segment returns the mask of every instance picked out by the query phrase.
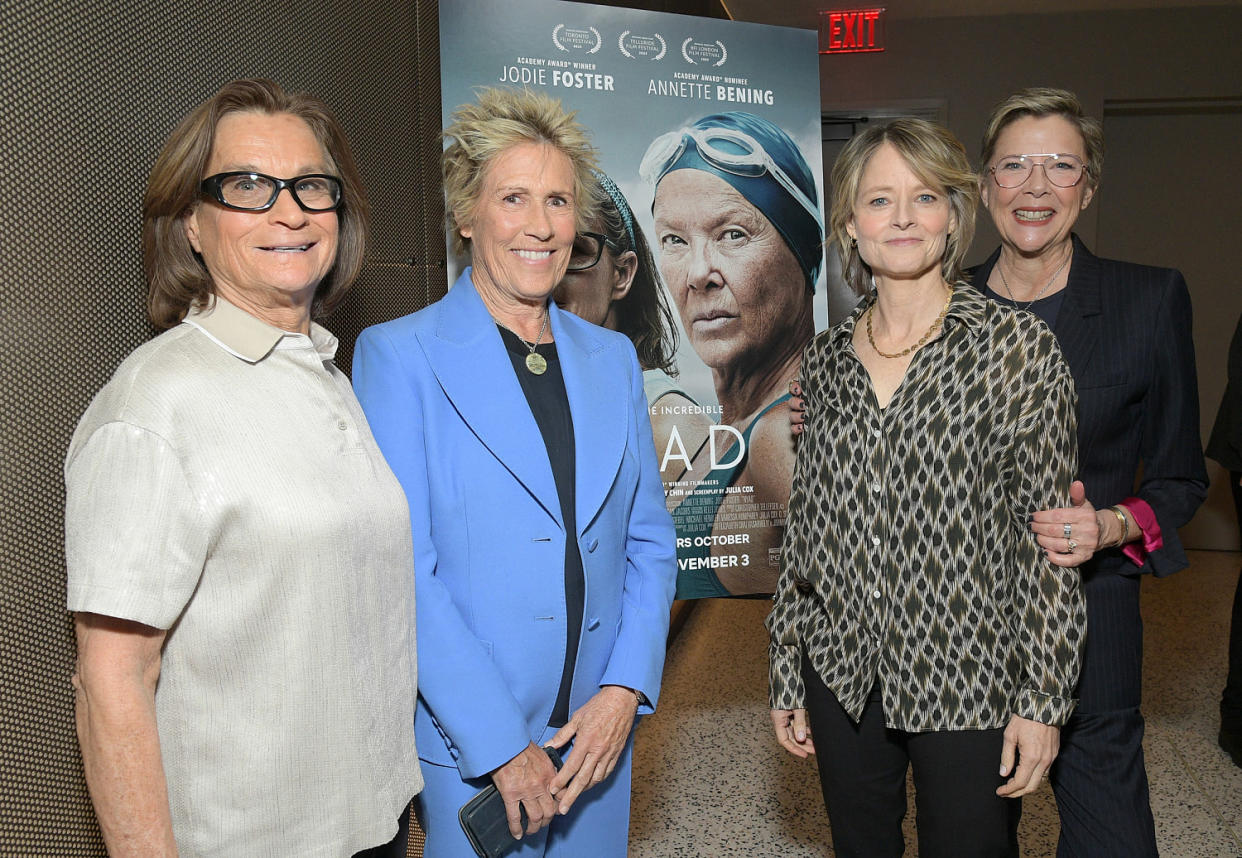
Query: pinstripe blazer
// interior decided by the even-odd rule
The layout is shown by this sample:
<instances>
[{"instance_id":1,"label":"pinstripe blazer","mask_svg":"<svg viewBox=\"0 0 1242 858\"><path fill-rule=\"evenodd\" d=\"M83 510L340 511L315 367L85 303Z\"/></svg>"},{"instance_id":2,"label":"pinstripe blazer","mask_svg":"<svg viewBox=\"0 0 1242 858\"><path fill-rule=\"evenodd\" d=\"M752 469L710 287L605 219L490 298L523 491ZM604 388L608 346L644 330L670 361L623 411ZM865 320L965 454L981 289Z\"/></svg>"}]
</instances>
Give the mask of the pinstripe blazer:
<instances>
[{"instance_id":1,"label":"pinstripe blazer","mask_svg":"<svg viewBox=\"0 0 1242 858\"><path fill-rule=\"evenodd\" d=\"M1136 495L1150 505L1159 521L1164 543L1140 570L1117 549L1101 550L1083 569L1084 574L1107 572L1134 575L1145 571L1164 578L1189 564L1176 529L1187 523L1206 497L1207 478L1199 437L1199 411L1189 292L1180 271L1098 258L1076 236L1066 295L1054 330L1077 386L1079 409L1079 474L1091 502L1099 509ZM999 257L999 249L972 272L972 281L982 287Z\"/></svg>"}]
</instances>

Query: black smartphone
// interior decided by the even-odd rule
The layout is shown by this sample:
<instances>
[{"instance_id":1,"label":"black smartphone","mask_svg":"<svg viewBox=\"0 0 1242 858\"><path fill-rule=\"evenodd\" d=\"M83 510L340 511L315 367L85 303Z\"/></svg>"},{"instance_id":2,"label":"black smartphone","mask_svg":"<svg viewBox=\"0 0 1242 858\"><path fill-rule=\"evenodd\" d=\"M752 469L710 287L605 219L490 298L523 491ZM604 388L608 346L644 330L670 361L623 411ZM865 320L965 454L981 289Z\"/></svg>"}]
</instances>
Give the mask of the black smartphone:
<instances>
[{"instance_id":1,"label":"black smartphone","mask_svg":"<svg viewBox=\"0 0 1242 858\"><path fill-rule=\"evenodd\" d=\"M493 783L480 791L459 809L459 821L470 844L480 858L499 858L520 844L510 833L502 797ZM558 772L563 764L557 748L545 745L544 750ZM524 808L520 808L521 826L525 829L528 819Z\"/></svg>"}]
</instances>

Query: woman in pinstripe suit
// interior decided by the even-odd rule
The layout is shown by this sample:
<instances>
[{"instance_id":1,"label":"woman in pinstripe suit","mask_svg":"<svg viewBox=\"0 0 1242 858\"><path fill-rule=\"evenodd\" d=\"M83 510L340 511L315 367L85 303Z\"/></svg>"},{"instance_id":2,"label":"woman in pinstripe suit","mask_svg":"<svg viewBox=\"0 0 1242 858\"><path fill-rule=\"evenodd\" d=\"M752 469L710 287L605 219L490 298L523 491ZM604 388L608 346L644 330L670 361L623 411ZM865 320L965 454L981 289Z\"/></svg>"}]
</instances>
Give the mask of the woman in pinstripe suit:
<instances>
[{"instance_id":1,"label":"woman in pinstripe suit","mask_svg":"<svg viewBox=\"0 0 1242 858\"><path fill-rule=\"evenodd\" d=\"M1061 750L1050 776L1062 818L1058 856L1153 856L1157 854L1142 748L1141 684L1142 626L1139 608L1139 574L1167 576L1188 565L1176 528L1186 524L1204 499L1207 481L1200 448L1198 406L1188 289L1179 271L1097 258L1072 231L1079 215L1090 203L1100 182L1103 142L1100 124L1086 115L1074 94L1063 90L1039 88L1018 92L996 106L985 129L980 194L1001 236L1001 247L973 273L973 284L990 298L1039 314L1055 333L1075 380L1079 398L1079 477L1072 507L1035 513L1032 528L1054 562L1081 568L1088 611L1087 647L1077 693L1080 703L1061 734Z\"/></svg>"}]
</instances>

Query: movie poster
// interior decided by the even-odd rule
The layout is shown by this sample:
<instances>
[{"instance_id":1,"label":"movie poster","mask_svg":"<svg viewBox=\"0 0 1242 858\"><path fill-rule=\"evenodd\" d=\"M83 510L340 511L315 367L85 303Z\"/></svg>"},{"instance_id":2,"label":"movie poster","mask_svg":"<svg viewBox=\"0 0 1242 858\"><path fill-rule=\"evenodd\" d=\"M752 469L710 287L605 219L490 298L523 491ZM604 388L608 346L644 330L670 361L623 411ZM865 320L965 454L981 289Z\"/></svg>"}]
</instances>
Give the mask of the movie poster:
<instances>
[{"instance_id":1,"label":"movie poster","mask_svg":"<svg viewBox=\"0 0 1242 858\"><path fill-rule=\"evenodd\" d=\"M453 108L472 99L478 86L513 86L544 90L561 99L593 133L613 222L592 227L608 239L596 268L567 275L556 294L558 305L631 336L640 355L667 503L678 528L678 599L770 593L775 587L795 449L788 422L787 384L797 376L802 348L828 321L823 266L823 193L817 36L811 31L549 0L454 0L440 5L442 101L446 126Z\"/></svg>"}]
</instances>

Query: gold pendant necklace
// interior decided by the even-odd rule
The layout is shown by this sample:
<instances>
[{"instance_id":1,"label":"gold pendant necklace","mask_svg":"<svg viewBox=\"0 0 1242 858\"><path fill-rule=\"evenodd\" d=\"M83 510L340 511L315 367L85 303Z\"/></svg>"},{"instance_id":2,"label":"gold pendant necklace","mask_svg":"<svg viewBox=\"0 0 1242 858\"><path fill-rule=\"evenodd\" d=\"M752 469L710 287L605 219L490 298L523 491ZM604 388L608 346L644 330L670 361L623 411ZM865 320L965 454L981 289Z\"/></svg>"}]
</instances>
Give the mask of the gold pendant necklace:
<instances>
[{"instance_id":1,"label":"gold pendant necklace","mask_svg":"<svg viewBox=\"0 0 1242 858\"><path fill-rule=\"evenodd\" d=\"M547 369L547 363L546 359L535 351L533 350L525 357L525 364L527 368L532 374L541 375L545 373Z\"/></svg>"},{"instance_id":2,"label":"gold pendant necklace","mask_svg":"<svg viewBox=\"0 0 1242 858\"><path fill-rule=\"evenodd\" d=\"M502 322L495 321L515 336L529 349L530 353L525 358L525 365L529 372L537 376L545 373L548 367L547 360L541 355L537 353L537 348L548 325L549 315L545 307L544 319L534 344L527 341L511 328Z\"/></svg>"},{"instance_id":3,"label":"gold pendant necklace","mask_svg":"<svg viewBox=\"0 0 1242 858\"><path fill-rule=\"evenodd\" d=\"M866 315L866 332L869 343L875 352L884 358L893 359L904 357L924 345L944 321L952 299L953 291L953 286L948 284L948 296L940 313L930 327L916 343L899 352L890 354L879 349L874 338L872 319L876 305L874 302L868 309Z\"/></svg>"}]
</instances>

